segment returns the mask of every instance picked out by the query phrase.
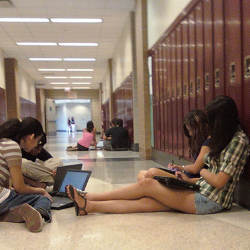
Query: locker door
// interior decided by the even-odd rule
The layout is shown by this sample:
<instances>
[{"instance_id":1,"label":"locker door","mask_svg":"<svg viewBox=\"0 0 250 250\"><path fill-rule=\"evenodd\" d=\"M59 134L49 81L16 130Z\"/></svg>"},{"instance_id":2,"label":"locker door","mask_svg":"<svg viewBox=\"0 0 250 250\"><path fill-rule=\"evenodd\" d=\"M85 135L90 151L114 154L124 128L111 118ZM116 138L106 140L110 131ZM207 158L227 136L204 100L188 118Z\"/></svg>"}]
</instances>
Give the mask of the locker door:
<instances>
[{"instance_id":1,"label":"locker door","mask_svg":"<svg viewBox=\"0 0 250 250\"><path fill-rule=\"evenodd\" d=\"M195 24L196 46L196 86L197 108L200 109L204 109L205 104L204 87L204 69L203 71L204 56L203 52L204 50L203 29L203 4L204 3L200 2L195 9L195 15L196 19Z\"/></svg>"},{"instance_id":2,"label":"locker door","mask_svg":"<svg viewBox=\"0 0 250 250\"><path fill-rule=\"evenodd\" d=\"M176 100L177 104L177 109L178 117L177 124L178 122L177 129L178 138L177 147L177 154L179 157L183 157L183 105L182 83L182 76L183 74L182 67L182 27L183 26L179 25L176 30L177 46L176 56L177 62L176 61L177 67L177 94L176 92L177 98Z\"/></svg>"},{"instance_id":3,"label":"locker door","mask_svg":"<svg viewBox=\"0 0 250 250\"><path fill-rule=\"evenodd\" d=\"M177 154L177 136L178 116L176 98L176 31L173 31L171 35L171 45L172 47L171 52L172 70L172 82L171 80L172 88L172 117L173 125L172 129L173 137L173 152L176 156Z\"/></svg>"},{"instance_id":4,"label":"locker door","mask_svg":"<svg viewBox=\"0 0 250 250\"><path fill-rule=\"evenodd\" d=\"M163 45L163 83L164 81L163 90L164 95L163 99L163 103L164 125L164 151L167 152L168 148L167 142L168 138L167 127L167 76L168 72L167 71L167 42L165 38Z\"/></svg>"},{"instance_id":5,"label":"locker door","mask_svg":"<svg viewBox=\"0 0 250 250\"><path fill-rule=\"evenodd\" d=\"M191 12L189 15L188 19L189 23L189 90L190 106L190 110L195 109L196 109L196 73L195 62L196 58L195 51L195 21L194 12Z\"/></svg>"},{"instance_id":6,"label":"locker door","mask_svg":"<svg viewBox=\"0 0 250 250\"><path fill-rule=\"evenodd\" d=\"M182 52L183 72L183 117L190 111L189 106L189 61L188 46L189 42L188 35L188 20L186 19L185 18L182 22L182 44L183 44L182 48ZM184 152L184 156L186 159L190 159L188 141L186 137L184 135L184 146L183 144Z\"/></svg>"},{"instance_id":7,"label":"locker door","mask_svg":"<svg viewBox=\"0 0 250 250\"><path fill-rule=\"evenodd\" d=\"M248 0L242 0L242 21L243 19L242 27L243 35L242 33L243 47L243 61L242 65L244 66L243 75L244 73L243 86L243 101L244 105L243 112L244 110L243 121L244 125L247 131L248 136L250 136L250 84L250 35L249 37L250 29L250 5ZM249 180L250 178L250 170L249 172Z\"/></svg>"},{"instance_id":8,"label":"locker door","mask_svg":"<svg viewBox=\"0 0 250 250\"><path fill-rule=\"evenodd\" d=\"M211 0L204 0L203 3L204 23L204 59L205 57L204 64L204 74L205 94L205 105L209 102L214 98L213 75L213 42L212 21L212 5Z\"/></svg>"},{"instance_id":9,"label":"locker door","mask_svg":"<svg viewBox=\"0 0 250 250\"><path fill-rule=\"evenodd\" d=\"M213 28L214 32L214 86L215 96L222 95L226 94L225 93L224 74L224 27L223 0L217 0L213 1L213 16L214 24Z\"/></svg>"},{"instance_id":10,"label":"locker door","mask_svg":"<svg viewBox=\"0 0 250 250\"><path fill-rule=\"evenodd\" d=\"M167 47L167 52L168 62L167 60L168 66L167 65L168 74L168 78L167 97L167 113L168 125L167 129L168 137L168 152L171 153L173 152L173 147L172 149L173 144L173 140L172 125L173 121L172 116L172 99L171 101L172 95L172 83L171 85L172 79L172 73L171 54L171 50L172 46L170 38L168 38L167 41L168 46Z\"/></svg>"},{"instance_id":11,"label":"locker door","mask_svg":"<svg viewBox=\"0 0 250 250\"><path fill-rule=\"evenodd\" d=\"M224 6L225 10L225 74L226 90L226 94L233 98L237 105L240 116L242 119L242 79L241 57L242 53L241 49L241 0L227 0Z\"/></svg>"}]
</instances>

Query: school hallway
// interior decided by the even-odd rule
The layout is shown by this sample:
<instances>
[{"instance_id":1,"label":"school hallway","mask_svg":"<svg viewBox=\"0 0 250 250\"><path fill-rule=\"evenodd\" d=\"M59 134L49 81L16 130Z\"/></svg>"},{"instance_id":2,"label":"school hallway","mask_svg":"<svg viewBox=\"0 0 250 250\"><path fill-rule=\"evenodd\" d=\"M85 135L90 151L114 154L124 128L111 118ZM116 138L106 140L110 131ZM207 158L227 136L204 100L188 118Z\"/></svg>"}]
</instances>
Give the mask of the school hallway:
<instances>
[{"instance_id":1,"label":"school hallway","mask_svg":"<svg viewBox=\"0 0 250 250\"><path fill-rule=\"evenodd\" d=\"M32 233L28 231L22 223L18 224L10 223L1 223L1 232L0 236L1 246L1 250L20 249L44 249L48 250L63 249L69 249L73 250L82 249L86 250L91 249L112 249L116 250L133 249L152 249L156 250L161 249L214 249L231 249L250 250L250 211L235 206L231 211L212 215L190 215L177 212L162 212L127 214L92 214L82 217L76 217L74 208L70 208L52 211L53 219L52 223L45 225L41 233ZM57 133L57 136L50 136L46 145L46 149L55 157L59 157L66 162L73 161L71 162L81 161L85 170L91 170L92 174L88 183L86 190L90 192L98 192L107 191L136 181L137 174L141 170L161 166L150 160L141 160L137 152L127 151L113 152L100 150L84 152L68 152L64 150L68 145L72 145L82 134L78 132L74 137L70 136L66 133Z\"/></svg>"}]
</instances>

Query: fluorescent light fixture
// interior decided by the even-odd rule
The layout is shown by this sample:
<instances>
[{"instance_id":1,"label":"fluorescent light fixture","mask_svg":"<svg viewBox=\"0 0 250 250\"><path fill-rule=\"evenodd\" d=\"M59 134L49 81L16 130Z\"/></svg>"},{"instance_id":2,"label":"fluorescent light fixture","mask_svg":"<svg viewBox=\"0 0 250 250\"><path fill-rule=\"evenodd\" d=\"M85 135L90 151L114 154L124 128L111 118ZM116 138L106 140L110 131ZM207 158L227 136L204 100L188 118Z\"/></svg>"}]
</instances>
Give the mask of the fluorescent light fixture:
<instances>
[{"instance_id":1,"label":"fluorescent light fixture","mask_svg":"<svg viewBox=\"0 0 250 250\"><path fill-rule=\"evenodd\" d=\"M43 78L50 79L65 79L68 77L64 76L46 76Z\"/></svg>"},{"instance_id":2,"label":"fluorescent light fixture","mask_svg":"<svg viewBox=\"0 0 250 250\"><path fill-rule=\"evenodd\" d=\"M65 69L44 69L40 68L40 69L37 70L39 71L65 71Z\"/></svg>"},{"instance_id":3,"label":"fluorescent light fixture","mask_svg":"<svg viewBox=\"0 0 250 250\"><path fill-rule=\"evenodd\" d=\"M88 85L92 83L89 82L72 82L73 85Z\"/></svg>"},{"instance_id":4,"label":"fluorescent light fixture","mask_svg":"<svg viewBox=\"0 0 250 250\"><path fill-rule=\"evenodd\" d=\"M68 78L73 79L90 79L94 77L89 76L72 76Z\"/></svg>"},{"instance_id":5,"label":"fluorescent light fixture","mask_svg":"<svg viewBox=\"0 0 250 250\"><path fill-rule=\"evenodd\" d=\"M51 42L16 42L17 45L22 46L57 46L57 43Z\"/></svg>"},{"instance_id":6,"label":"fluorescent light fixture","mask_svg":"<svg viewBox=\"0 0 250 250\"><path fill-rule=\"evenodd\" d=\"M69 87L64 88L65 91L70 91L72 89Z\"/></svg>"},{"instance_id":7,"label":"fluorescent light fixture","mask_svg":"<svg viewBox=\"0 0 250 250\"><path fill-rule=\"evenodd\" d=\"M99 18L94 18L96 19L92 18L50 18L51 22L64 23L102 23L103 21L103 19Z\"/></svg>"},{"instance_id":8,"label":"fluorescent light fixture","mask_svg":"<svg viewBox=\"0 0 250 250\"><path fill-rule=\"evenodd\" d=\"M96 59L94 58L65 58L62 60L67 61L96 61Z\"/></svg>"},{"instance_id":9,"label":"fluorescent light fixture","mask_svg":"<svg viewBox=\"0 0 250 250\"><path fill-rule=\"evenodd\" d=\"M47 22L45 23L49 22L49 19L48 18L0 18L0 22Z\"/></svg>"},{"instance_id":10,"label":"fluorescent light fixture","mask_svg":"<svg viewBox=\"0 0 250 250\"><path fill-rule=\"evenodd\" d=\"M70 84L67 82L50 82L50 84L55 85L61 85Z\"/></svg>"},{"instance_id":11,"label":"fluorescent light fixture","mask_svg":"<svg viewBox=\"0 0 250 250\"><path fill-rule=\"evenodd\" d=\"M53 87L53 89L64 89L66 87Z\"/></svg>"},{"instance_id":12,"label":"fluorescent light fixture","mask_svg":"<svg viewBox=\"0 0 250 250\"><path fill-rule=\"evenodd\" d=\"M61 46L86 46L87 47L98 46L98 43L57 43Z\"/></svg>"},{"instance_id":13,"label":"fluorescent light fixture","mask_svg":"<svg viewBox=\"0 0 250 250\"><path fill-rule=\"evenodd\" d=\"M30 61L62 61L62 58L29 58Z\"/></svg>"},{"instance_id":14,"label":"fluorescent light fixture","mask_svg":"<svg viewBox=\"0 0 250 250\"><path fill-rule=\"evenodd\" d=\"M90 89L90 87L72 87L72 89Z\"/></svg>"},{"instance_id":15,"label":"fluorescent light fixture","mask_svg":"<svg viewBox=\"0 0 250 250\"><path fill-rule=\"evenodd\" d=\"M55 100L55 104L59 104L72 103L90 103L90 99L57 99L59 100Z\"/></svg>"},{"instance_id":16,"label":"fluorescent light fixture","mask_svg":"<svg viewBox=\"0 0 250 250\"><path fill-rule=\"evenodd\" d=\"M78 72L82 71L87 72L87 71L90 72L95 70L93 69L67 69L67 71L77 71L75 72L79 71Z\"/></svg>"}]
</instances>

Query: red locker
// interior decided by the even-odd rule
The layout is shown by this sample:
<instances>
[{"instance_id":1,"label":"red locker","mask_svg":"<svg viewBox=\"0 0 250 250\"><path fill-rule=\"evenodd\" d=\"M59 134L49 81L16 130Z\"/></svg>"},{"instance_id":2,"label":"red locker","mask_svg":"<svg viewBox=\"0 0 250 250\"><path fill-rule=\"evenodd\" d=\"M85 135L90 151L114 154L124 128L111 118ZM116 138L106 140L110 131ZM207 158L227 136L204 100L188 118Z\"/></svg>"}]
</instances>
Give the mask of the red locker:
<instances>
[{"instance_id":1,"label":"red locker","mask_svg":"<svg viewBox=\"0 0 250 250\"><path fill-rule=\"evenodd\" d=\"M177 106L178 119L177 120L177 135L178 133L177 142L177 154L179 157L183 157L183 149L184 151L183 144L183 104L182 85L182 78L183 73L182 68L182 45L183 47L182 40L182 27L183 26L179 25L176 30L176 38L177 42L176 55L177 63L176 61L177 67L177 72L176 70L177 75L176 79L177 83L177 90L176 94L177 98L176 100Z\"/></svg>"},{"instance_id":2,"label":"red locker","mask_svg":"<svg viewBox=\"0 0 250 250\"><path fill-rule=\"evenodd\" d=\"M168 96L167 101L167 116L168 122L167 126L168 140L168 152L171 153L173 152L173 134L172 129L173 127L172 122L173 124L172 107L172 99L171 101L172 95L172 71L171 54L172 46L170 38L168 38L167 41L168 46L167 47L168 67L167 65L168 75L168 79L167 96Z\"/></svg>"},{"instance_id":3,"label":"red locker","mask_svg":"<svg viewBox=\"0 0 250 250\"><path fill-rule=\"evenodd\" d=\"M195 62L196 58L195 49L195 19L194 14L195 13L191 12L188 17L189 27L189 90L190 106L190 110L196 109L196 67Z\"/></svg>"},{"instance_id":4,"label":"red locker","mask_svg":"<svg viewBox=\"0 0 250 250\"><path fill-rule=\"evenodd\" d=\"M225 76L226 90L226 94L232 97L235 101L237 105L241 119L242 117L242 77L241 58L242 54L241 47L241 0L227 0L224 6L225 22Z\"/></svg>"},{"instance_id":5,"label":"red locker","mask_svg":"<svg viewBox=\"0 0 250 250\"><path fill-rule=\"evenodd\" d=\"M196 6L195 11L195 26L196 46L196 90L197 108L203 110L205 105L204 86L204 72L203 68L204 58L204 49L203 28L203 2L201 2Z\"/></svg>"},{"instance_id":6,"label":"red locker","mask_svg":"<svg viewBox=\"0 0 250 250\"><path fill-rule=\"evenodd\" d=\"M183 117L190 111L189 106L189 61L188 46L189 42L188 35L188 20L186 19L185 18L182 22L182 44L183 44L182 48L182 52L183 72ZM183 144L184 152L184 156L187 160L188 159L190 158L188 146L188 141L186 137L184 135L184 146Z\"/></svg>"},{"instance_id":7,"label":"red locker","mask_svg":"<svg viewBox=\"0 0 250 250\"><path fill-rule=\"evenodd\" d=\"M215 96L222 95L226 94L225 93L224 74L224 26L223 5L223 0L215 0L217 1L213 1L213 16L214 24L213 28L214 32L214 57L213 55L214 63L214 88Z\"/></svg>"},{"instance_id":8,"label":"red locker","mask_svg":"<svg viewBox=\"0 0 250 250\"><path fill-rule=\"evenodd\" d=\"M171 43L172 47L171 51L172 71L172 82L171 80L172 86L172 112L173 128L172 126L173 132L173 152L176 156L177 155L177 151L178 135L178 121L177 102L177 95L176 97L177 89L177 81L176 68L177 64L176 51L176 31L173 31L171 35Z\"/></svg>"},{"instance_id":9,"label":"red locker","mask_svg":"<svg viewBox=\"0 0 250 250\"><path fill-rule=\"evenodd\" d=\"M204 74L205 94L205 105L209 102L214 98L213 71L213 43L212 16L212 1L210 0L204 0L203 2L204 26Z\"/></svg>"},{"instance_id":10,"label":"red locker","mask_svg":"<svg viewBox=\"0 0 250 250\"><path fill-rule=\"evenodd\" d=\"M244 106L243 113L244 111L243 119L244 127L246 128L248 136L250 137L250 84L250 34L250 7L249 0L242 0L242 26L243 54L243 61L242 65L244 66L243 75L244 73L243 86L243 100ZM250 178L250 170L249 172L249 180Z\"/></svg>"}]
</instances>

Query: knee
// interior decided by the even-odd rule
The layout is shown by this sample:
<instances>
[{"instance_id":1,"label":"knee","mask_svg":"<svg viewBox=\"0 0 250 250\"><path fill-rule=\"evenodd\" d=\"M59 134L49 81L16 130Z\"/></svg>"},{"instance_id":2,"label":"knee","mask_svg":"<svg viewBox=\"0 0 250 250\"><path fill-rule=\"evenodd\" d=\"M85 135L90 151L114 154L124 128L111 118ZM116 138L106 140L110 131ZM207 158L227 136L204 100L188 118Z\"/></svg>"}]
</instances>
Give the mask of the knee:
<instances>
[{"instance_id":1,"label":"knee","mask_svg":"<svg viewBox=\"0 0 250 250\"><path fill-rule=\"evenodd\" d=\"M151 168L147 171L146 176L148 178L152 178L157 175L157 169L155 168Z\"/></svg>"},{"instance_id":2,"label":"knee","mask_svg":"<svg viewBox=\"0 0 250 250\"><path fill-rule=\"evenodd\" d=\"M148 188L153 185L157 182L155 179L149 178L145 178L143 179L138 182L140 186L141 186L145 189L146 188Z\"/></svg>"}]
</instances>

